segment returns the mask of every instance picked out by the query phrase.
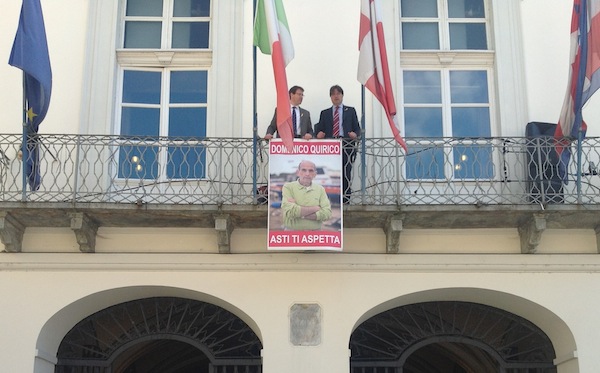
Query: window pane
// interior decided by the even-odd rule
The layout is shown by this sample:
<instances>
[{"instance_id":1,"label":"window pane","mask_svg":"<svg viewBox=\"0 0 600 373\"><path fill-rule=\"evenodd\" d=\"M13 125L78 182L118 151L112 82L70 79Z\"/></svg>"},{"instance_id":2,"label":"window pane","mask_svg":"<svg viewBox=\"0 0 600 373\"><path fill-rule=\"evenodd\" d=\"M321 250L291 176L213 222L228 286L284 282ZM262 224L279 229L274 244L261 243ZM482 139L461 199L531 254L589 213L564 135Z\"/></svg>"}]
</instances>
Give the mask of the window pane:
<instances>
[{"instance_id":1,"label":"window pane","mask_svg":"<svg viewBox=\"0 0 600 373\"><path fill-rule=\"evenodd\" d=\"M485 13L483 0L448 0L448 9L450 18L485 18Z\"/></svg>"},{"instance_id":2,"label":"window pane","mask_svg":"<svg viewBox=\"0 0 600 373\"><path fill-rule=\"evenodd\" d=\"M123 103L160 104L161 82L161 73L159 72L125 70L124 72L123 85Z\"/></svg>"},{"instance_id":3,"label":"window pane","mask_svg":"<svg viewBox=\"0 0 600 373\"><path fill-rule=\"evenodd\" d=\"M160 110L151 108L139 108L125 107L122 109L121 126L121 135L134 136L144 136L157 137L159 134L159 130Z\"/></svg>"},{"instance_id":4,"label":"window pane","mask_svg":"<svg viewBox=\"0 0 600 373\"><path fill-rule=\"evenodd\" d=\"M411 150L406 159L406 175L408 179L444 179L444 156L443 149L432 145L432 147L415 146L411 146L410 150Z\"/></svg>"},{"instance_id":5,"label":"window pane","mask_svg":"<svg viewBox=\"0 0 600 373\"><path fill-rule=\"evenodd\" d=\"M171 108L169 111L169 131L168 136L173 137L204 137L206 134L206 108Z\"/></svg>"},{"instance_id":6,"label":"window pane","mask_svg":"<svg viewBox=\"0 0 600 373\"><path fill-rule=\"evenodd\" d=\"M402 17L437 17L437 0L401 0L401 11Z\"/></svg>"},{"instance_id":7,"label":"window pane","mask_svg":"<svg viewBox=\"0 0 600 373\"><path fill-rule=\"evenodd\" d=\"M156 16L161 17L163 13L163 0L128 0L127 3L126 16Z\"/></svg>"},{"instance_id":8,"label":"window pane","mask_svg":"<svg viewBox=\"0 0 600 373\"><path fill-rule=\"evenodd\" d=\"M453 137L490 137L491 135L489 111L489 108L475 107L476 108L452 108L452 117Z\"/></svg>"},{"instance_id":9,"label":"window pane","mask_svg":"<svg viewBox=\"0 0 600 373\"><path fill-rule=\"evenodd\" d=\"M402 22L402 37L403 49L422 50L436 50L440 49L439 44L439 40L438 23L420 23Z\"/></svg>"},{"instance_id":10,"label":"window pane","mask_svg":"<svg viewBox=\"0 0 600 373\"><path fill-rule=\"evenodd\" d=\"M490 144L470 144L467 146L458 146L454 147L454 177L462 179L482 179L480 178L488 179L493 177L493 172L492 149Z\"/></svg>"},{"instance_id":11,"label":"window pane","mask_svg":"<svg viewBox=\"0 0 600 373\"><path fill-rule=\"evenodd\" d=\"M173 179L199 179L205 177L206 156L206 152L205 148L199 145L182 144L182 146L175 146L169 147L167 165L167 177Z\"/></svg>"},{"instance_id":12,"label":"window pane","mask_svg":"<svg viewBox=\"0 0 600 373\"><path fill-rule=\"evenodd\" d=\"M443 137L442 112L442 108L405 108L404 112L405 114L405 129L406 137Z\"/></svg>"},{"instance_id":13,"label":"window pane","mask_svg":"<svg viewBox=\"0 0 600 373\"><path fill-rule=\"evenodd\" d=\"M450 74L451 96L451 103L489 103L487 79L487 71L451 71Z\"/></svg>"},{"instance_id":14,"label":"window pane","mask_svg":"<svg viewBox=\"0 0 600 373\"><path fill-rule=\"evenodd\" d=\"M487 50L487 45L485 23L453 23L449 25L450 33L450 49L455 50Z\"/></svg>"},{"instance_id":15,"label":"window pane","mask_svg":"<svg viewBox=\"0 0 600 373\"><path fill-rule=\"evenodd\" d=\"M210 0L175 0L173 13L175 17L210 17Z\"/></svg>"},{"instance_id":16,"label":"window pane","mask_svg":"<svg viewBox=\"0 0 600 373\"><path fill-rule=\"evenodd\" d=\"M409 179L435 179L444 178L444 156L443 149L439 148L429 148L416 145L411 145L409 154L406 159L406 174ZM404 112L405 114L405 132L407 138L430 137L443 137L442 114L442 108L406 108Z\"/></svg>"},{"instance_id":17,"label":"window pane","mask_svg":"<svg viewBox=\"0 0 600 373\"><path fill-rule=\"evenodd\" d=\"M173 32L172 47L175 48L195 49L204 48L208 48L209 40L209 22L177 22L173 24Z\"/></svg>"},{"instance_id":18,"label":"window pane","mask_svg":"<svg viewBox=\"0 0 600 373\"><path fill-rule=\"evenodd\" d=\"M122 145L119 150L119 169L118 174L119 178L150 179L154 179L158 178L158 168L157 157L158 147L137 145Z\"/></svg>"},{"instance_id":19,"label":"window pane","mask_svg":"<svg viewBox=\"0 0 600 373\"><path fill-rule=\"evenodd\" d=\"M134 48L157 49L161 48L161 32L162 22L151 22L127 21L125 27L125 31L124 48Z\"/></svg>"},{"instance_id":20,"label":"window pane","mask_svg":"<svg viewBox=\"0 0 600 373\"><path fill-rule=\"evenodd\" d=\"M207 103L207 71L175 71L171 72L170 91L170 103Z\"/></svg>"},{"instance_id":21,"label":"window pane","mask_svg":"<svg viewBox=\"0 0 600 373\"><path fill-rule=\"evenodd\" d=\"M440 71L405 71L403 74L404 80L403 84L404 94L404 99L405 103L441 103L441 86Z\"/></svg>"}]
</instances>

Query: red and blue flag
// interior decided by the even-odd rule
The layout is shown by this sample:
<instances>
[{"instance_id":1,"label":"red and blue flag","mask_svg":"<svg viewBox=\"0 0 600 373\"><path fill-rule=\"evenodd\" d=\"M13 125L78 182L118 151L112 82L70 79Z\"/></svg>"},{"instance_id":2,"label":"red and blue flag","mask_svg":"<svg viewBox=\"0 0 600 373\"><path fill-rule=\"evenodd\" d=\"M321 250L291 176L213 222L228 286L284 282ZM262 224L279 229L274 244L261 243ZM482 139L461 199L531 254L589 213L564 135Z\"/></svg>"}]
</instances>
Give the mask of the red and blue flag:
<instances>
[{"instance_id":1,"label":"red and blue flag","mask_svg":"<svg viewBox=\"0 0 600 373\"><path fill-rule=\"evenodd\" d=\"M566 170L571 154L570 143L574 140L582 140L585 136L587 127L582 115L582 108L588 100L600 86L600 0L574 0L573 11L571 23L571 43L570 58L571 64L568 88L555 134L557 142L556 149L561 158L561 166L562 178L566 181Z\"/></svg>"}]
</instances>

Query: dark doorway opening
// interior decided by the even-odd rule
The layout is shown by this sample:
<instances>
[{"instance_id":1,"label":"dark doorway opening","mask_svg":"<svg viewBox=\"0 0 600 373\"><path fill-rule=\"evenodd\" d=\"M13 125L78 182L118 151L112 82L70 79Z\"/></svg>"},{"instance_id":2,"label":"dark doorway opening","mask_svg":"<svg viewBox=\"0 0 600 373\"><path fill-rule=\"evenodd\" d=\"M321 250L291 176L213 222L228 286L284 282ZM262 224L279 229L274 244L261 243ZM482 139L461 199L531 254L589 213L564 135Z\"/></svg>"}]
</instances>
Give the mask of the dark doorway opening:
<instances>
[{"instance_id":1,"label":"dark doorway opening","mask_svg":"<svg viewBox=\"0 0 600 373\"><path fill-rule=\"evenodd\" d=\"M183 342L172 340L153 340L139 343L122 352L118 357L113 364L114 369L114 373L209 373L209 366L210 362L208 358L204 353L193 346Z\"/></svg>"},{"instance_id":2,"label":"dark doorway opening","mask_svg":"<svg viewBox=\"0 0 600 373\"><path fill-rule=\"evenodd\" d=\"M55 373L223 373L234 372L259 373L263 370L261 356L262 344L252 329L236 315L216 305L195 300L170 297L157 297L136 300L115 305L90 315L75 325L66 335L59 346Z\"/></svg>"},{"instance_id":3,"label":"dark doorway opening","mask_svg":"<svg viewBox=\"0 0 600 373\"><path fill-rule=\"evenodd\" d=\"M469 373L473 372L482 373L490 373L499 371L498 361L485 351L475 346L462 343L440 342L427 345L417 350L409 356L404 365L404 373Z\"/></svg>"},{"instance_id":4,"label":"dark doorway opening","mask_svg":"<svg viewBox=\"0 0 600 373\"><path fill-rule=\"evenodd\" d=\"M418 303L394 308L374 316L359 325L352 335L350 340L351 358L351 373L557 373L554 365L555 351L549 338L540 328L524 318L500 309L476 303L452 301Z\"/></svg>"}]
</instances>

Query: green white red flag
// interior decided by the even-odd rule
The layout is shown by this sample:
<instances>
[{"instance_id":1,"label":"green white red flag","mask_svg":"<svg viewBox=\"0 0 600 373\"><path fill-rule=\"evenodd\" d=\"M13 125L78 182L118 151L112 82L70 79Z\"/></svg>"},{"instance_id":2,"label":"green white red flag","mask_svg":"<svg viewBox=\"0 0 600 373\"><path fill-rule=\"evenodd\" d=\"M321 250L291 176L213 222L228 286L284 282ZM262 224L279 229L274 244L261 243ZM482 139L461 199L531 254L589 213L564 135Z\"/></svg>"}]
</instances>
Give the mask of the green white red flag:
<instances>
[{"instance_id":1,"label":"green white red flag","mask_svg":"<svg viewBox=\"0 0 600 373\"><path fill-rule=\"evenodd\" d=\"M287 78L285 68L294 57L294 49L284 9L281 0L258 0L255 16L254 33L254 45L258 47L262 53L271 55L273 67L277 97L277 107L276 112L277 130L284 144L290 149L293 147L293 129L290 104L288 90Z\"/></svg>"}]
</instances>

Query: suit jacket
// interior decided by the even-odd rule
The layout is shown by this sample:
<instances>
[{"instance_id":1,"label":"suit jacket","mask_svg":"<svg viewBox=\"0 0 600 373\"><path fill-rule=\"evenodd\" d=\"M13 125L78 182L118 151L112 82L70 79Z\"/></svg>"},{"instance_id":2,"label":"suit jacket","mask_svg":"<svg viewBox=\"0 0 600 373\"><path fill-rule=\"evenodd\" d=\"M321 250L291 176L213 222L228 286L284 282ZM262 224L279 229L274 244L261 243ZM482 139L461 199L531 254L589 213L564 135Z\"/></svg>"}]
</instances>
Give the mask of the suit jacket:
<instances>
[{"instance_id":1,"label":"suit jacket","mask_svg":"<svg viewBox=\"0 0 600 373\"><path fill-rule=\"evenodd\" d=\"M342 110L342 117L343 137L348 139L348 132L355 132L357 136L360 136L361 131L356 111L353 107L343 105ZM315 126L314 132L317 134L321 131L325 133L325 138L333 138L333 107L326 109L321 112L319 121Z\"/></svg>"},{"instance_id":2,"label":"suit jacket","mask_svg":"<svg viewBox=\"0 0 600 373\"><path fill-rule=\"evenodd\" d=\"M313 135L313 129L309 111L306 110L298 106L300 117L300 137L304 137L306 133ZM267 129L266 133L273 135L277 131L276 112L276 108L271 122ZM279 135L276 136L279 137Z\"/></svg>"}]
</instances>

